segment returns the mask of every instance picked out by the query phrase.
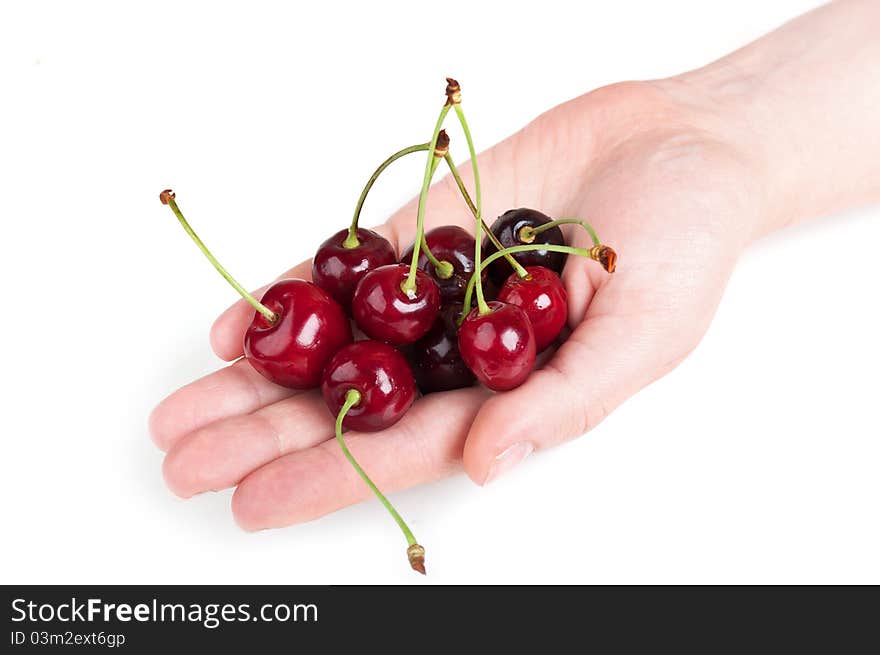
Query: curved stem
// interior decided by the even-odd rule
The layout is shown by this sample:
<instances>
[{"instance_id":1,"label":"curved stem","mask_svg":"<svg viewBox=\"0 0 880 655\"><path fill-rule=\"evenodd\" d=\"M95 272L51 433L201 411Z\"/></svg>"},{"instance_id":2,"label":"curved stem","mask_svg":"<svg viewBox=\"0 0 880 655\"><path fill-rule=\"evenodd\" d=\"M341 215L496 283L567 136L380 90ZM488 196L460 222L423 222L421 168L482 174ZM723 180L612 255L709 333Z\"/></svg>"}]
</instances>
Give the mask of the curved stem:
<instances>
[{"instance_id":1,"label":"curved stem","mask_svg":"<svg viewBox=\"0 0 880 655\"><path fill-rule=\"evenodd\" d=\"M219 262L196 234L183 215L176 202L173 192L167 191L161 194L162 202L170 207L184 229L215 268L246 301L270 323L275 323L278 319L278 315L260 302L238 283Z\"/></svg>"},{"instance_id":2,"label":"curved stem","mask_svg":"<svg viewBox=\"0 0 880 655\"><path fill-rule=\"evenodd\" d=\"M480 278L481 271L495 261L506 254L511 254L521 252L545 250L577 255L592 258L592 254L590 250L575 247L552 244L529 244L514 246L492 254L483 261L481 268L477 268L472 275L468 283L464 298L464 303L462 313L458 320L459 325L469 313L471 309L470 305L474 288Z\"/></svg>"},{"instance_id":3,"label":"curved stem","mask_svg":"<svg viewBox=\"0 0 880 655\"><path fill-rule=\"evenodd\" d=\"M428 245L424 231L422 231L421 247L430 263L432 264L441 279L448 279L453 274L454 270L452 264L448 262L439 260L431 251ZM432 163L431 177L433 177L440 160L435 156Z\"/></svg>"},{"instance_id":4,"label":"curved stem","mask_svg":"<svg viewBox=\"0 0 880 655\"><path fill-rule=\"evenodd\" d=\"M418 261L424 233L424 216L428 191L435 167L434 151L436 147L439 134L449 109L449 105L444 105L438 117L429 146L422 187L420 192L417 216L417 228L409 274L403 285L403 290L407 293L414 293L416 288L416 280Z\"/></svg>"},{"instance_id":5,"label":"curved stem","mask_svg":"<svg viewBox=\"0 0 880 655\"><path fill-rule=\"evenodd\" d=\"M524 227L521 231L521 238L528 238L531 236L537 235L554 227L565 224L576 224L582 226L589 234L593 242L594 246L599 246L601 243L593 227L586 221L575 218L562 218L541 225L533 228L528 226Z\"/></svg>"},{"instance_id":6,"label":"curved stem","mask_svg":"<svg viewBox=\"0 0 880 655\"><path fill-rule=\"evenodd\" d=\"M405 156L417 152L429 150L430 143L423 143L402 149L387 158L376 170L366 184L358 200L346 239L343 242L343 247L350 249L357 248L360 244L357 235L359 220L363 205L370 190L378 178L392 163ZM442 262L433 255L423 237L422 246L428 259L442 277L445 272L447 278L453 271L451 264ZM433 163L435 171L437 164Z\"/></svg>"},{"instance_id":7,"label":"curved stem","mask_svg":"<svg viewBox=\"0 0 880 655\"><path fill-rule=\"evenodd\" d=\"M482 199L480 178L475 148L469 128L460 103L456 103L454 106L458 118L466 138L471 159L475 188L476 203L477 213L482 217Z\"/></svg>"},{"instance_id":8,"label":"curved stem","mask_svg":"<svg viewBox=\"0 0 880 655\"><path fill-rule=\"evenodd\" d=\"M363 480L389 512L403 533L409 546L408 553L412 552L414 546L418 546L414 535L400 515L369 477L350 452L342 436L342 423L349 410L361 401L361 393L355 389L349 389L346 394L345 401L336 418L335 429L335 435L345 457ZM414 568L424 574L424 550L422 549L421 569L417 566L410 554L410 561Z\"/></svg>"},{"instance_id":9,"label":"curved stem","mask_svg":"<svg viewBox=\"0 0 880 655\"><path fill-rule=\"evenodd\" d=\"M476 218L475 247L475 271L481 271L482 243L482 199L480 178L476 153L471 134L459 100L455 101L453 105L466 138L471 159L472 171L474 179L477 214ZM481 278L477 276L476 286L477 294L477 303L479 314L488 314L490 310L485 300L483 292Z\"/></svg>"},{"instance_id":10,"label":"curved stem","mask_svg":"<svg viewBox=\"0 0 880 655\"><path fill-rule=\"evenodd\" d=\"M479 214L476 207L467 190L454 162L448 152L444 158L448 167L456 183L461 194L475 219L479 217L480 220L488 238L498 251L504 250L504 247ZM521 279L528 274L525 270L511 255L507 254L505 258Z\"/></svg>"},{"instance_id":11,"label":"curved stem","mask_svg":"<svg viewBox=\"0 0 880 655\"><path fill-rule=\"evenodd\" d=\"M357 231L360 213L367 196L375 182L385 169L397 160L411 153L427 150L430 146L429 142L405 148L395 153L385 160L376 170L370 178L364 188L358 200L354 213L347 237L343 243L344 247L349 249L356 248L359 244L357 237Z\"/></svg>"}]
</instances>

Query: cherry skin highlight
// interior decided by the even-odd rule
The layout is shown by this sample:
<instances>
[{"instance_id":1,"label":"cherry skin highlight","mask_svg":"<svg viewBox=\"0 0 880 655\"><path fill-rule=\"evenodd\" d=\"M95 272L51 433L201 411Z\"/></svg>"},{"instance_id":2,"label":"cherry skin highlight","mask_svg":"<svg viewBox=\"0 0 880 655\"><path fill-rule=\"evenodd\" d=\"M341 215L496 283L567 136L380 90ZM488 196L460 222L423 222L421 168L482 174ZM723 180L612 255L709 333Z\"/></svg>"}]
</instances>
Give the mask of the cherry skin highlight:
<instances>
[{"instance_id":1,"label":"cherry skin highlight","mask_svg":"<svg viewBox=\"0 0 880 655\"><path fill-rule=\"evenodd\" d=\"M421 249L417 267L430 275L438 285L443 303L463 300L468 283L475 270L474 258L475 244L474 236L459 226L441 226L425 232L425 239L432 254L439 260L449 262L453 268L453 274L448 278L441 278L427 256ZM410 264L414 246L410 246L401 258L401 263ZM483 278L488 275L484 271Z\"/></svg>"},{"instance_id":2,"label":"cherry skin highlight","mask_svg":"<svg viewBox=\"0 0 880 655\"><path fill-rule=\"evenodd\" d=\"M349 409L343 420L344 427L360 431L378 431L389 427L398 421L412 405L416 394L415 380L407 362L401 353L390 345L376 341L359 341L344 347L331 358L325 369L321 386L324 399L331 413L337 415L344 404L347 392L355 388L361 395L361 400Z\"/></svg>"},{"instance_id":3,"label":"cherry skin highlight","mask_svg":"<svg viewBox=\"0 0 880 655\"><path fill-rule=\"evenodd\" d=\"M416 270L416 285L412 293L408 294L403 290L410 268L400 263L377 268L365 275L357 286L352 302L352 315L360 329L370 338L396 345L405 345L414 342L426 334L436 320L440 307L440 293L437 285L428 274L420 270Z\"/></svg>"},{"instance_id":4,"label":"cherry skin highlight","mask_svg":"<svg viewBox=\"0 0 880 655\"><path fill-rule=\"evenodd\" d=\"M499 292L498 300L518 307L526 313L534 330L537 352L543 351L553 343L562 331L567 319L567 294L560 278L555 272L540 266L526 267L528 275L522 279L515 273L509 276Z\"/></svg>"},{"instance_id":5,"label":"cherry skin highlight","mask_svg":"<svg viewBox=\"0 0 880 655\"><path fill-rule=\"evenodd\" d=\"M458 331L457 318L461 315L463 304L457 301L444 306L434 324L427 334L412 346L410 353L413 370L418 387L424 394L468 387L474 384L475 376L461 358L458 343Z\"/></svg>"},{"instance_id":6,"label":"cherry skin highlight","mask_svg":"<svg viewBox=\"0 0 880 655\"><path fill-rule=\"evenodd\" d=\"M534 365L536 354L534 331L525 312L514 305L492 300L488 304L490 312L481 316L476 308L468 314L459 331L459 349L463 360L480 382L490 389L497 391L505 391L517 387L527 379Z\"/></svg>"},{"instance_id":7,"label":"cherry skin highlight","mask_svg":"<svg viewBox=\"0 0 880 655\"><path fill-rule=\"evenodd\" d=\"M532 243L566 245L562 231L556 226L538 234L528 241L523 241L520 235L524 227L536 227L552 221L551 217L532 209L520 208L507 211L496 219L491 228L492 232L505 248ZM512 253L512 257L524 267L533 266L543 266L561 274L567 258L567 254L543 250ZM489 265L489 276L497 286L502 286L512 270L510 265L503 257ZM483 243L484 258L498 251L490 240L485 239Z\"/></svg>"},{"instance_id":8,"label":"cherry skin highlight","mask_svg":"<svg viewBox=\"0 0 880 655\"><path fill-rule=\"evenodd\" d=\"M341 307L328 294L311 283L300 279L285 279L270 285L260 301L277 315L277 319L273 324L257 311L244 336L244 352L251 365L266 378L279 385L295 389L306 389L316 387L320 384L322 371L327 362L339 349L352 341L351 325Z\"/></svg>"},{"instance_id":9,"label":"cherry skin highlight","mask_svg":"<svg viewBox=\"0 0 880 655\"><path fill-rule=\"evenodd\" d=\"M314 256L312 272L313 282L327 293L342 306L345 311L350 313L353 294L360 279L369 271L396 262L395 249L389 241L374 231L358 227L357 234L359 245L353 248L347 248L343 245L348 235L348 229L341 230L322 243Z\"/></svg>"}]
</instances>

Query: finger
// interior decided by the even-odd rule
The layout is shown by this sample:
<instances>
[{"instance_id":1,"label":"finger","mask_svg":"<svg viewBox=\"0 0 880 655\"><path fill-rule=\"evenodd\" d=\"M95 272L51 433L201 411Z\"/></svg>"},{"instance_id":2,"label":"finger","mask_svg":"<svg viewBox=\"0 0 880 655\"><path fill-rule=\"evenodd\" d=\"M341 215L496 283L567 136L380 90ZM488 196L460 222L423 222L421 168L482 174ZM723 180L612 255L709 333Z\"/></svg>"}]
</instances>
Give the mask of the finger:
<instances>
[{"instance_id":1,"label":"finger","mask_svg":"<svg viewBox=\"0 0 880 655\"><path fill-rule=\"evenodd\" d=\"M229 366L214 372L183 387L161 401L149 416L149 429L152 439L161 450L167 451L183 436L215 421L241 414L247 414L297 392L274 384L263 377L245 360L240 360Z\"/></svg>"},{"instance_id":2,"label":"finger","mask_svg":"<svg viewBox=\"0 0 880 655\"><path fill-rule=\"evenodd\" d=\"M446 476L460 468L461 454L468 426L488 393L478 387L431 395L419 400L400 422L380 433L346 433L345 440L354 456L382 491L387 493ZM247 476L237 488L232 501L233 514L240 526L249 531L284 526L310 520L372 497L371 492L344 457L335 438L311 448L278 458Z\"/></svg>"},{"instance_id":3,"label":"finger","mask_svg":"<svg viewBox=\"0 0 880 655\"><path fill-rule=\"evenodd\" d=\"M169 451L163 464L163 472L167 486L177 495L186 498L200 493L233 487L246 475L282 455L312 447L332 437L334 421L320 395L314 392L297 395L264 407L251 414L231 417L205 426L181 438Z\"/></svg>"},{"instance_id":4,"label":"finger","mask_svg":"<svg viewBox=\"0 0 880 655\"><path fill-rule=\"evenodd\" d=\"M543 368L534 372L523 385L512 391L494 396L486 402L476 417L468 435L463 455L464 468L473 481L481 485L492 481L518 464L535 450L552 446L592 429L611 411L628 397L673 368L684 355L675 356L679 349L671 343L668 335L674 326L663 325L651 316L627 315L611 311L610 303L602 301L613 296L607 289L608 284L597 292L584 321Z\"/></svg>"}]
</instances>

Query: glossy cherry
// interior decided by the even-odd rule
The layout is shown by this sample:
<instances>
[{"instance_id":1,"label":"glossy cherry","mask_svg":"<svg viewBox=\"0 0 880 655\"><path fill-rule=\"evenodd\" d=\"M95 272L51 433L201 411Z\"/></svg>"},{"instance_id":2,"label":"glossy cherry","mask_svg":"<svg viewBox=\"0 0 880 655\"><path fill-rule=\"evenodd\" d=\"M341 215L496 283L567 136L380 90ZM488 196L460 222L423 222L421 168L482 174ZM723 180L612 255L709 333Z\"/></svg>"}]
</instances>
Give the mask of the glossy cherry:
<instances>
[{"instance_id":1,"label":"glossy cherry","mask_svg":"<svg viewBox=\"0 0 880 655\"><path fill-rule=\"evenodd\" d=\"M414 344L410 351L410 355L417 384L422 393L446 391L471 386L475 380L474 375L461 358L458 343L458 330L457 319L461 314L463 306L461 302L447 304L442 308L437 320L428 333Z\"/></svg>"},{"instance_id":2,"label":"glossy cherry","mask_svg":"<svg viewBox=\"0 0 880 655\"><path fill-rule=\"evenodd\" d=\"M551 217L532 209L520 208L509 210L497 218L491 227L493 233L505 248L532 243L545 243L559 245L565 245L563 233L557 226L533 236L528 240L522 240L522 231L524 227L536 227L552 221ZM567 254L543 250L532 251L516 253L512 255L523 267L534 266L543 266L560 274L566 262ZM489 275L493 282L500 287L511 273L511 265L502 258L490 264ZM487 257L497 251L494 245L487 239L483 241L484 256Z\"/></svg>"},{"instance_id":3,"label":"glossy cherry","mask_svg":"<svg viewBox=\"0 0 880 655\"><path fill-rule=\"evenodd\" d=\"M282 280L271 285L260 300L253 297L217 260L191 227L178 206L175 193L170 189L165 189L158 195L162 204L169 206L186 232L221 275L255 310L254 316L244 335L244 352L250 364L266 378L280 385L296 389L312 388L320 383L322 370L329 359L338 349L352 341L351 325L340 305L322 290L310 282L298 279Z\"/></svg>"},{"instance_id":4,"label":"glossy cherry","mask_svg":"<svg viewBox=\"0 0 880 655\"><path fill-rule=\"evenodd\" d=\"M378 431L391 426L401 418L413 403L416 393L415 380L407 362L401 353L390 345L376 341L358 341L342 348L327 363L321 384L322 394L331 413L337 415L345 403L347 391L355 388L361 395L360 401L348 410L343 420L343 426L360 431Z\"/></svg>"},{"instance_id":5,"label":"glossy cherry","mask_svg":"<svg viewBox=\"0 0 880 655\"><path fill-rule=\"evenodd\" d=\"M555 272L541 266L525 267L528 274L524 279L515 274L510 275L500 290L498 296L499 301L512 304L524 310L534 330L537 351L541 352L553 343L559 335L567 320L567 294L560 278Z\"/></svg>"},{"instance_id":6,"label":"glossy cherry","mask_svg":"<svg viewBox=\"0 0 880 655\"><path fill-rule=\"evenodd\" d=\"M430 275L438 285L443 303L462 300L469 280L475 269L474 261L475 243L474 236L459 226L446 225L425 232L425 239L432 254L439 260L449 262L452 266L452 275L443 279L428 259L423 248L420 252L418 267ZM401 262L408 264L412 261L413 246L410 246L401 258Z\"/></svg>"},{"instance_id":7,"label":"glossy cherry","mask_svg":"<svg viewBox=\"0 0 880 655\"><path fill-rule=\"evenodd\" d=\"M358 227L357 234L359 245L348 249L344 244L349 234L349 229L341 230L322 243L313 258L312 278L314 283L325 291L347 311L351 312L351 302L356 287L361 278L369 271L397 261L395 250L391 243L381 235L371 230Z\"/></svg>"},{"instance_id":8,"label":"glossy cherry","mask_svg":"<svg viewBox=\"0 0 880 655\"><path fill-rule=\"evenodd\" d=\"M352 302L352 315L360 329L370 338L396 345L404 345L414 342L426 334L436 320L440 306L440 294L437 285L425 271L416 270L415 288L410 294L403 290L410 268L400 263L377 268L365 275L357 286Z\"/></svg>"},{"instance_id":9,"label":"glossy cherry","mask_svg":"<svg viewBox=\"0 0 880 655\"><path fill-rule=\"evenodd\" d=\"M263 295L261 302L276 314L277 319L273 324L257 311L245 333L244 352L251 365L266 378L282 386L297 389L315 388L320 384L322 372L327 362L339 349L352 341L350 322L340 306L326 293L310 282L299 279L286 279L274 283Z\"/></svg>"},{"instance_id":10,"label":"glossy cherry","mask_svg":"<svg viewBox=\"0 0 880 655\"><path fill-rule=\"evenodd\" d=\"M489 312L481 315L478 309L471 310L459 329L459 348L463 360L480 382L492 390L505 391L517 387L527 379L535 362L536 351L534 331L525 312L517 306L497 301L488 302Z\"/></svg>"}]
</instances>

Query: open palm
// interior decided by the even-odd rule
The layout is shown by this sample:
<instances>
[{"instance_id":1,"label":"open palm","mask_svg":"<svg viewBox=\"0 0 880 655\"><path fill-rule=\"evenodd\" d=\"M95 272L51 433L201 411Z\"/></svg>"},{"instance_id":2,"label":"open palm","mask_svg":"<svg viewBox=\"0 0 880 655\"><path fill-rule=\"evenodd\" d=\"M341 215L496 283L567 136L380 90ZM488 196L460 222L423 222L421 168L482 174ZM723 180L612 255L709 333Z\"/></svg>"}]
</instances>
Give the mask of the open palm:
<instances>
[{"instance_id":1,"label":"open palm","mask_svg":"<svg viewBox=\"0 0 880 655\"><path fill-rule=\"evenodd\" d=\"M713 127L705 112L679 100L661 83L627 83L604 88L551 110L518 133L479 156L487 220L513 207L532 207L554 217L577 216L589 220L620 256L618 271L609 277L596 263L570 256L563 277L569 296L569 338L520 388L498 395L478 387L428 395L418 401L400 422L382 433L347 433L350 449L382 490L392 491L441 477L462 468L481 485L537 450L587 432L630 395L672 369L696 345L709 324L739 252L752 236L757 195L750 158ZM308 520L372 496L333 440L333 419L317 391L298 392L275 386L240 360L177 391L156 407L150 422L153 439L167 453L163 470L170 489L182 496L237 486L232 505L237 522L247 530L277 527ZM212 347L223 359L234 360L242 355L242 337L254 311L242 300L217 319L212 331ZM426 227L455 223L473 230L473 221L450 177L430 189ZM415 235L415 202L410 203L377 229L403 252ZM567 242L588 248L589 236L568 225ZM305 262L281 276L309 278L311 263Z\"/></svg>"}]
</instances>

